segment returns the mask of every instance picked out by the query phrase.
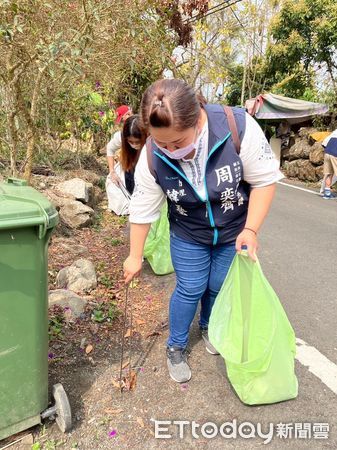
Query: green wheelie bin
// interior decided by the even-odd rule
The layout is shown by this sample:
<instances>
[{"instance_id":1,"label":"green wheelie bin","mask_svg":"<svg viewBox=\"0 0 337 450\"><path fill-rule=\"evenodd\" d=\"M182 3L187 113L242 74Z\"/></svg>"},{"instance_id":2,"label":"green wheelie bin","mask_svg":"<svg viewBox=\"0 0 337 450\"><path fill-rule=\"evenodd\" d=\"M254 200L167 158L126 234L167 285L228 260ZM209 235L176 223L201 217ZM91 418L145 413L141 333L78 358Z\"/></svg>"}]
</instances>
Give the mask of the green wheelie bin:
<instances>
[{"instance_id":1,"label":"green wheelie bin","mask_svg":"<svg viewBox=\"0 0 337 450\"><path fill-rule=\"evenodd\" d=\"M61 384L54 385L52 390L55 404L48 407L48 258L48 244L50 236L58 221L58 213L47 198L21 180L11 178L0 184L0 440L40 423L46 417L54 417L63 432L71 428L71 412L66 394Z\"/></svg>"}]
</instances>

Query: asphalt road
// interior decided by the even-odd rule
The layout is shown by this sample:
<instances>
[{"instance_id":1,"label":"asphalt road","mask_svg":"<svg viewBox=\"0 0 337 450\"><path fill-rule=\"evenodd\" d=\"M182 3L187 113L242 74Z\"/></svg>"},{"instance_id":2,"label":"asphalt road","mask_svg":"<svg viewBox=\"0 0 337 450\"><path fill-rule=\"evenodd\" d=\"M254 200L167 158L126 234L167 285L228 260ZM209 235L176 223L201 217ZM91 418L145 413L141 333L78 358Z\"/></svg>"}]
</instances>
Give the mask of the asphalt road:
<instances>
[{"instance_id":1,"label":"asphalt road","mask_svg":"<svg viewBox=\"0 0 337 450\"><path fill-rule=\"evenodd\" d=\"M276 195L270 213L261 230L259 255L263 269L282 303L295 330L296 336L302 339L317 349L337 365L337 200L323 200L320 196L282 185L278 185Z\"/></svg>"}]
</instances>

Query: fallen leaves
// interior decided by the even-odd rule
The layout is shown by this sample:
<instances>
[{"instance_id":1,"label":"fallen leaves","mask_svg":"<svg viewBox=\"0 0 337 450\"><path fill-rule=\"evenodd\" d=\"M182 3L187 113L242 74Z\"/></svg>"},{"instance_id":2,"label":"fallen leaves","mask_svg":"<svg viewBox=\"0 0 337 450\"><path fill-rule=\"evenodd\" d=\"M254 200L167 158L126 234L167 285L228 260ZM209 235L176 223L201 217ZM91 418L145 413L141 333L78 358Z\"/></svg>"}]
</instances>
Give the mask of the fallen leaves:
<instances>
[{"instance_id":1,"label":"fallen leaves","mask_svg":"<svg viewBox=\"0 0 337 450\"><path fill-rule=\"evenodd\" d=\"M135 279L131 281L129 285L129 286L131 289L136 288L137 288L139 284L139 280L137 279Z\"/></svg>"},{"instance_id":2,"label":"fallen leaves","mask_svg":"<svg viewBox=\"0 0 337 450\"><path fill-rule=\"evenodd\" d=\"M120 387L120 381L117 381L113 379L112 382L112 383L114 387L119 389Z\"/></svg>"},{"instance_id":3,"label":"fallen leaves","mask_svg":"<svg viewBox=\"0 0 337 450\"><path fill-rule=\"evenodd\" d=\"M137 325L142 325L146 323L145 321L140 319L136 319L135 321Z\"/></svg>"},{"instance_id":4,"label":"fallen leaves","mask_svg":"<svg viewBox=\"0 0 337 450\"><path fill-rule=\"evenodd\" d=\"M136 420L138 424L139 424L141 428L144 428L145 426L143 419L141 417L137 417Z\"/></svg>"},{"instance_id":5,"label":"fallen leaves","mask_svg":"<svg viewBox=\"0 0 337 450\"><path fill-rule=\"evenodd\" d=\"M121 380L112 379L112 384L114 387L119 389L123 391L123 390L130 391L134 390L136 388L137 380L137 375L136 371L132 370L130 370L127 375L123 376Z\"/></svg>"},{"instance_id":6,"label":"fallen leaves","mask_svg":"<svg viewBox=\"0 0 337 450\"><path fill-rule=\"evenodd\" d=\"M133 330L132 330L129 328L125 334L124 337L125 338L131 337L132 333L133 335Z\"/></svg>"},{"instance_id":7,"label":"fallen leaves","mask_svg":"<svg viewBox=\"0 0 337 450\"><path fill-rule=\"evenodd\" d=\"M129 367L130 361L127 361L122 365L122 369L126 368L128 365Z\"/></svg>"},{"instance_id":8,"label":"fallen leaves","mask_svg":"<svg viewBox=\"0 0 337 450\"><path fill-rule=\"evenodd\" d=\"M90 343L85 349L85 353L88 354L89 354L93 351L93 347Z\"/></svg>"},{"instance_id":9,"label":"fallen leaves","mask_svg":"<svg viewBox=\"0 0 337 450\"><path fill-rule=\"evenodd\" d=\"M163 334L159 331L153 331L153 332L148 334L146 337L147 338L154 336L159 336Z\"/></svg>"},{"instance_id":10,"label":"fallen leaves","mask_svg":"<svg viewBox=\"0 0 337 450\"><path fill-rule=\"evenodd\" d=\"M121 387L123 388L121 389L126 388L124 389L130 391L135 389L137 382L137 373L133 370L132 369L129 377L123 377L124 384L125 385Z\"/></svg>"}]
</instances>

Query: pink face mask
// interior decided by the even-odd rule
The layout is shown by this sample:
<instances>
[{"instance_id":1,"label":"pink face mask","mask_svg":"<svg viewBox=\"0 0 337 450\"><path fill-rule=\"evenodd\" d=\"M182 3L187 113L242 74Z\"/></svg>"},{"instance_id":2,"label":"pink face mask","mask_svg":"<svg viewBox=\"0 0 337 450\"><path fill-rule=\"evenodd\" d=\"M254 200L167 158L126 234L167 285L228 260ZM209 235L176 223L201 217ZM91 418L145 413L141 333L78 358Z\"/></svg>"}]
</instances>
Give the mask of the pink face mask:
<instances>
[{"instance_id":1,"label":"pink face mask","mask_svg":"<svg viewBox=\"0 0 337 450\"><path fill-rule=\"evenodd\" d=\"M188 155L194 150L196 149L197 145L195 142L193 142L187 146L180 148L177 149L173 151L170 151L160 146L154 141L157 147L167 156L172 159L176 160L185 158Z\"/></svg>"}]
</instances>

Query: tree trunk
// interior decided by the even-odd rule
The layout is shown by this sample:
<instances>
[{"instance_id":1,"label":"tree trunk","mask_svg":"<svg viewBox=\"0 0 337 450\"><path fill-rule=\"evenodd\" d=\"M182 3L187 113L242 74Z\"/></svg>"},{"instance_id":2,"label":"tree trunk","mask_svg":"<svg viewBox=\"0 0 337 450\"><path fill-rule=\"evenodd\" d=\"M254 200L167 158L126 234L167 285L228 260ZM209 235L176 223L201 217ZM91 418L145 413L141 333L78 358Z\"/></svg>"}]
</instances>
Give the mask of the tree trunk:
<instances>
[{"instance_id":1,"label":"tree trunk","mask_svg":"<svg viewBox=\"0 0 337 450\"><path fill-rule=\"evenodd\" d=\"M247 41L246 55L246 59L245 57L243 76L242 82L241 97L241 106L245 105L244 104L245 94L246 87L246 83L247 69L249 57L249 50L248 43Z\"/></svg>"},{"instance_id":2,"label":"tree trunk","mask_svg":"<svg viewBox=\"0 0 337 450\"><path fill-rule=\"evenodd\" d=\"M17 113L15 108L15 104L11 87L11 82L3 80L4 84L1 90L1 94L2 98L8 126L7 130L10 152L11 171L11 175L15 177L17 176L17 168L16 168L18 148L18 136L16 124L15 119Z\"/></svg>"},{"instance_id":3,"label":"tree trunk","mask_svg":"<svg viewBox=\"0 0 337 450\"><path fill-rule=\"evenodd\" d=\"M18 137L17 132L15 121L15 114L14 112L10 112L7 118L8 124L8 133L10 145L10 156L11 170L11 174L13 177L17 177L17 169L16 165L17 161Z\"/></svg>"},{"instance_id":4,"label":"tree trunk","mask_svg":"<svg viewBox=\"0 0 337 450\"><path fill-rule=\"evenodd\" d=\"M26 162L24 174L24 178L29 182L30 180L33 162L34 156L35 146L37 139L38 135L36 127L36 121L38 101L40 94L41 84L44 72L46 68L40 69L37 77L35 83L31 104L31 109L29 115L29 120L27 120L27 124L29 136L28 141L26 155Z\"/></svg>"},{"instance_id":5,"label":"tree trunk","mask_svg":"<svg viewBox=\"0 0 337 450\"><path fill-rule=\"evenodd\" d=\"M337 96L337 86L335 78L333 72L332 64L331 61L326 61L327 65L328 69L327 69L330 76L334 92Z\"/></svg>"}]
</instances>

